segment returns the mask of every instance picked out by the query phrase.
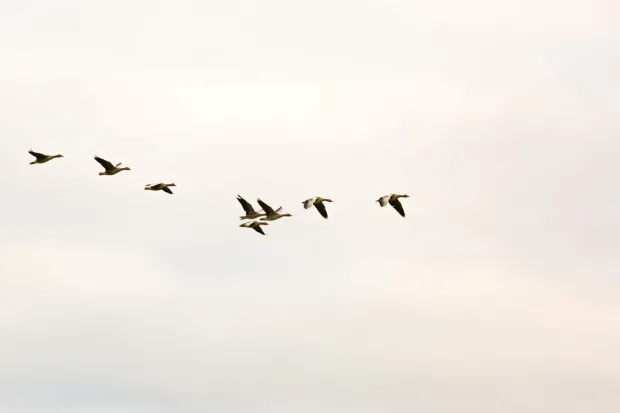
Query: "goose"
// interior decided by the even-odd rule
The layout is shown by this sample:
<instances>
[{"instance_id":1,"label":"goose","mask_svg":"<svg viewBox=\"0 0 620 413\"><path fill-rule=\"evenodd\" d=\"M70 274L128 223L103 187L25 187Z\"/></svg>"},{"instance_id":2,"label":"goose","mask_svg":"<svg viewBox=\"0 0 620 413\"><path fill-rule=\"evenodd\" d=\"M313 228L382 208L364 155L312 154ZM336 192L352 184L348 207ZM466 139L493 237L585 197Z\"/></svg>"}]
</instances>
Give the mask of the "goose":
<instances>
[{"instance_id":1,"label":"goose","mask_svg":"<svg viewBox=\"0 0 620 413\"><path fill-rule=\"evenodd\" d=\"M37 164L42 164L47 162L55 158L58 158L65 157L61 154L53 155L48 155L35 152L31 150L27 152L36 158L37 159L31 162L30 161L30 165Z\"/></svg>"},{"instance_id":2,"label":"goose","mask_svg":"<svg viewBox=\"0 0 620 413\"><path fill-rule=\"evenodd\" d=\"M100 172L99 175L114 175L124 170L132 170L128 167L121 167L121 163L120 162L115 166L113 165L108 161L97 156L93 158L105 168L105 172Z\"/></svg>"},{"instance_id":3,"label":"goose","mask_svg":"<svg viewBox=\"0 0 620 413\"><path fill-rule=\"evenodd\" d=\"M240 203L244 210L246 214L245 215L240 217L241 220L248 219L255 219L266 215L265 213L257 212L254 209L251 204L244 199L239 195L237 195L237 199Z\"/></svg>"},{"instance_id":4,"label":"goose","mask_svg":"<svg viewBox=\"0 0 620 413\"><path fill-rule=\"evenodd\" d=\"M292 215L288 213L283 215L282 211L282 207L278 208L275 212L270 206L265 203L259 198L258 197L257 201L267 215L259 220L264 221L274 221L282 217L291 217Z\"/></svg>"},{"instance_id":5,"label":"goose","mask_svg":"<svg viewBox=\"0 0 620 413\"><path fill-rule=\"evenodd\" d=\"M269 225L269 224L265 222L254 221L252 222L246 222L240 225L240 227L253 229L263 235L266 235L262 228L259 226L264 225Z\"/></svg>"},{"instance_id":6,"label":"goose","mask_svg":"<svg viewBox=\"0 0 620 413\"><path fill-rule=\"evenodd\" d=\"M397 194L391 194L380 198L374 202L379 202L381 207L383 207L389 204L403 217L405 217L405 212L399 198L408 198L409 196L405 194L401 195Z\"/></svg>"},{"instance_id":7,"label":"goose","mask_svg":"<svg viewBox=\"0 0 620 413\"><path fill-rule=\"evenodd\" d=\"M151 184L147 185L144 189L146 190L155 191L159 191L161 190L169 194L173 194L172 190L168 187L172 187L177 185L173 183L168 184L164 183L159 183L157 184Z\"/></svg>"},{"instance_id":8,"label":"goose","mask_svg":"<svg viewBox=\"0 0 620 413\"><path fill-rule=\"evenodd\" d=\"M321 215L322 216L327 220L328 216L326 208L324 204L324 202L334 202L330 199L327 199L319 197L314 197L316 198L311 198L303 202L304 208L307 209L311 208L314 204L315 207Z\"/></svg>"}]
</instances>

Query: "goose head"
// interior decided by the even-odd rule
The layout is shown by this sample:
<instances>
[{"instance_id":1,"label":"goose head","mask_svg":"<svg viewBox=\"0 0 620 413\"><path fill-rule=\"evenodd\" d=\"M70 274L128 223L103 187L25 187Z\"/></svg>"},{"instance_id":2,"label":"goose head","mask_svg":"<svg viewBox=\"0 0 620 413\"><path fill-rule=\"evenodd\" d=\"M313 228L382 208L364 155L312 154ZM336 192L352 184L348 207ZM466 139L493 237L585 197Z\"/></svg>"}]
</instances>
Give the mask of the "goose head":
<instances>
[{"instance_id":1,"label":"goose head","mask_svg":"<svg viewBox=\"0 0 620 413\"><path fill-rule=\"evenodd\" d=\"M408 198L410 196L406 194L402 194L404 195L400 195L400 197L404 198Z\"/></svg>"},{"instance_id":2,"label":"goose head","mask_svg":"<svg viewBox=\"0 0 620 413\"><path fill-rule=\"evenodd\" d=\"M334 201L330 199L325 199L322 201L326 202L330 202L330 203Z\"/></svg>"},{"instance_id":3,"label":"goose head","mask_svg":"<svg viewBox=\"0 0 620 413\"><path fill-rule=\"evenodd\" d=\"M288 213L284 214L281 215L284 217L292 217L292 214Z\"/></svg>"},{"instance_id":4,"label":"goose head","mask_svg":"<svg viewBox=\"0 0 620 413\"><path fill-rule=\"evenodd\" d=\"M129 171L132 169L128 167L123 167L118 170L125 170Z\"/></svg>"},{"instance_id":5,"label":"goose head","mask_svg":"<svg viewBox=\"0 0 620 413\"><path fill-rule=\"evenodd\" d=\"M176 187L176 184L175 183L171 183L167 185L170 186Z\"/></svg>"},{"instance_id":6,"label":"goose head","mask_svg":"<svg viewBox=\"0 0 620 413\"><path fill-rule=\"evenodd\" d=\"M53 156L51 157L53 158L60 158L65 157L61 154L57 154Z\"/></svg>"}]
</instances>

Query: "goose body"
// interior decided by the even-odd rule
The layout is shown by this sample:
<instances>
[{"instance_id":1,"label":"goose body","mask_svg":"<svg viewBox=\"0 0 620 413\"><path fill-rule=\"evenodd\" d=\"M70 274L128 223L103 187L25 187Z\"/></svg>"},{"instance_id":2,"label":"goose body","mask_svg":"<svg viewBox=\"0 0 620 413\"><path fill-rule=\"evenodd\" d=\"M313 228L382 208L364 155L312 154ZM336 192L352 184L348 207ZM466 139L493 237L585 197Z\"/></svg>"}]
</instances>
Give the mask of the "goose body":
<instances>
[{"instance_id":1,"label":"goose body","mask_svg":"<svg viewBox=\"0 0 620 413\"><path fill-rule=\"evenodd\" d=\"M374 202L379 202L380 206L383 207L389 204L403 217L406 217L405 212L403 207L398 198L408 198L409 196L405 194L401 195L397 194L391 194L380 198Z\"/></svg>"},{"instance_id":2,"label":"goose body","mask_svg":"<svg viewBox=\"0 0 620 413\"><path fill-rule=\"evenodd\" d=\"M274 211L270 206L264 203L260 198L256 200L265 212L266 216L260 219L262 221L274 221L283 217L291 217L292 215L288 213L284 214L281 207Z\"/></svg>"},{"instance_id":3,"label":"goose body","mask_svg":"<svg viewBox=\"0 0 620 413\"><path fill-rule=\"evenodd\" d=\"M240 225L240 227L253 229L257 232L263 235L266 235L262 228L259 226L264 225L270 225L266 222L254 221L252 222L246 222Z\"/></svg>"},{"instance_id":4,"label":"goose body","mask_svg":"<svg viewBox=\"0 0 620 413\"><path fill-rule=\"evenodd\" d=\"M47 162L53 159L62 157L64 156L60 154L54 155L48 155L36 152L29 150L29 154L30 154L36 158L34 161L30 162L30 165L37 164L42 164Z\"/></svg>"},{"instance_id":5,"label":"goose body","mask_svg":"<svg viewBox=\"0 0 620 413\"><path fill-rule=\"evenodd\" d=\"M132 170L128 167L122 167L120 162L116 165L114 165L108 161L104 159L97 156L95 156L94 159L105 168L105 172L100 172L99 175L114 175L122 171L127 170Z\"/></svg>"},{"instance_id":6,"label":"goose body","mask_svg":"<svg viewBox=\"0 0 620 413\"><path fill-rule=\"evenodd\" d=\"M334 202L330 199L326 199L321 197L314 197L316 198L311 198L303 202L304 208L308 209L314 206L321 215L322 216L327 220L328 216L326 208L324 204L324 202Z\"/></svg>"},{"instance_id":7,"label":"goose body","mask_svg":"<svg viewBox=\"0 0 620 413\"><path fill-rule=\"evenodd\" d=\"M147 185L144 189L146 190L155 191L163 191L169 194L173 194L172 190L168 187L173 187L177 185L173 183L168 184L164 183L159 183L157 184L151 184Z\"/></svg>"},{"instance_id":8,"label":"goose body","mask_svg":"<svg viewBox=\"0 0 620 413\"><path fill-rule=\"evenodd\" d=\"M250 203L248 202L239 195L237 195L237 199L243 208L245 212L245 216L241 216L240 218L241 220L248 219L254 219L267 215L263 212L256 212Z\"/></svg>"}]
</instances>

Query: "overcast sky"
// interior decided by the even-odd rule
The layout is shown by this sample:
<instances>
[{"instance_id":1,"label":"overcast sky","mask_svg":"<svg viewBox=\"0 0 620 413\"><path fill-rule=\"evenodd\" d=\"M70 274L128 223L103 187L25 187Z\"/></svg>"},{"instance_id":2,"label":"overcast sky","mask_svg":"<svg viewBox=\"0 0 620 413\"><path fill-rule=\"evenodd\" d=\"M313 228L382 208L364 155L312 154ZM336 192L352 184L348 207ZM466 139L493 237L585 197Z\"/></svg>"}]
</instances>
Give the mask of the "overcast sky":
<instances>
[{"instance_id":1,"label":"overcast sky","mask_svg":"<svg viewBox=\"0 0 620 413\"><path fill-rule=\"evenodd\" d=\"M409 413L584 413L616 413L620 407L620 186L620 34L618 1L372 0L156 1L4 0L0 10L0 413ZM267 237L240 227L238 193L254 203L257 197L294 215L266 226ZM405 192L406 219L374 202L380 195ZM300 203L315 195L334 199L328 221ZM104 178L93 154L133 169ZM145 183L176 182L175 195L143 191ZM29 149L66 157L30 167Z\"/></svg>"}]
</instances>

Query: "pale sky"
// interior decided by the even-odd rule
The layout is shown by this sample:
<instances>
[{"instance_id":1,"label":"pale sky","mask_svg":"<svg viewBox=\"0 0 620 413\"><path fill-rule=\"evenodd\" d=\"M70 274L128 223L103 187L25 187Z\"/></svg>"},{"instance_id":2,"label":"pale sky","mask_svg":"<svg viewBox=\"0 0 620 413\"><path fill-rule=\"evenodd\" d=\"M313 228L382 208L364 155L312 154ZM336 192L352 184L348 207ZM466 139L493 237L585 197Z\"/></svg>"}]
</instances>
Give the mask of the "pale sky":
<instances>
[{"instance_id":1,"label":"pale sky","mask_svg":"<svg viewBox=\"0 0 620 413\"><path fill-rule=\"evenodd\" d=\"M617 182L620 175L620 4L616 1L369 0L267 1L5 1L0 2L0 193L0 413L454 413L617 413L620 408L620 190ZM294 215L266 226L267 237L238 227L243 212L235 198L238 193L254 203L257 197ZM333 198L328 221L302 207L302 201L313 196ZM407 219L373 201L392 192L410 194L403 202ZM101 178L94 154L131 167L132 171ZM145 183L176 182L175 195L143 191ZM66 157L30 167L29 149Z\"/></svg>"}]
</instances>

